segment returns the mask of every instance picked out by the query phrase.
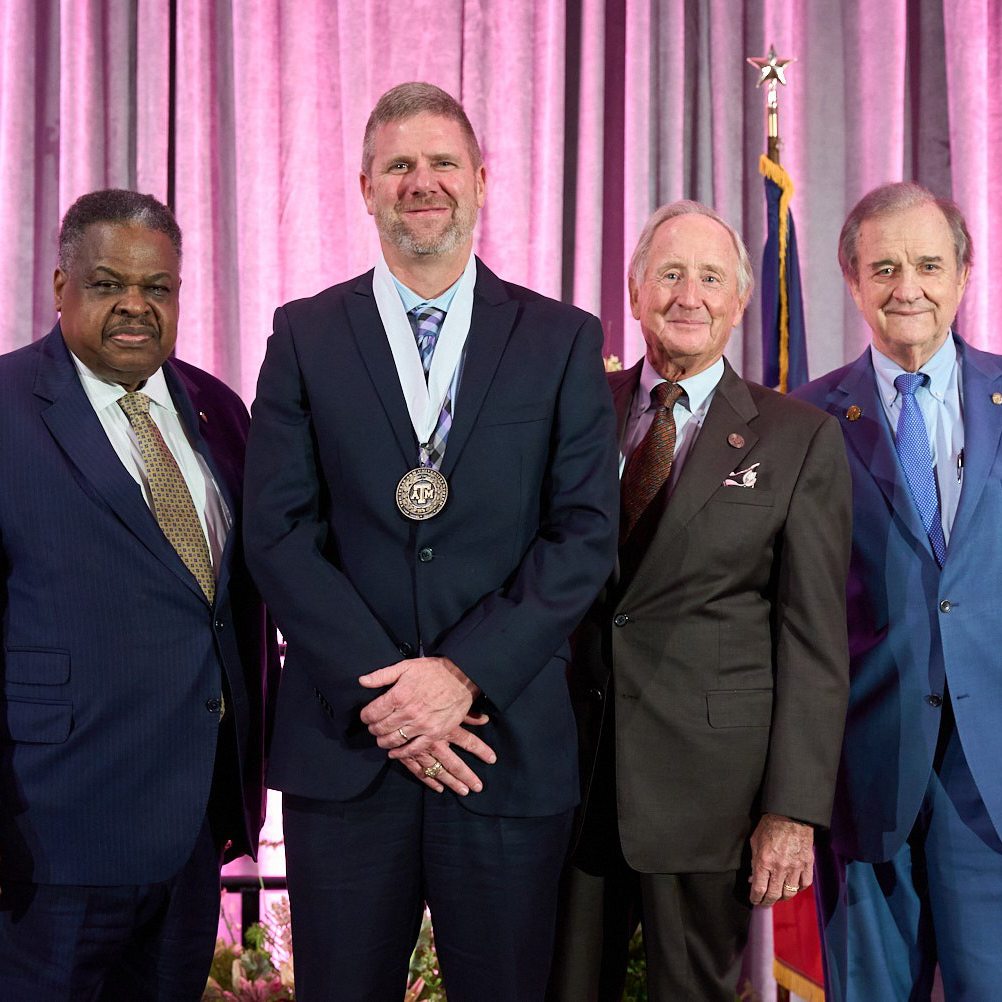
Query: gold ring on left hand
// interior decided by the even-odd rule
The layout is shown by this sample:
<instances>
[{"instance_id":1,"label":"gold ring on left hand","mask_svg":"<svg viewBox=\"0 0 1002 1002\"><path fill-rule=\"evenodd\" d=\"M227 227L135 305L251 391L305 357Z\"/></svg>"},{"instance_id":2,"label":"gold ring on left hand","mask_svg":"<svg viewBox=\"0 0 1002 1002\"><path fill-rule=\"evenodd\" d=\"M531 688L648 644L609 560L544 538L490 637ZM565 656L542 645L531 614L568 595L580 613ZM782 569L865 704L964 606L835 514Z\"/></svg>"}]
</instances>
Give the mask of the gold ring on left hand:
<instances>
[{"instance_id":1,"label":"gold ring on left hand","mask_svg":"<svg viewBox=\"0 0 1002 1002\"><path fill-rule=\"evenodd\" d=\"M431 766L424 768L423 772L424 776L430 779L435 779L443 769L442 763L436 760Z\"/></svg>"},{"instance_id":2,"label":"gold ring on left hand","mask_svg":"<svg viewBox=\"0 0 1002 1002\"><path fill-rule=\"evenodd\" d=\"M783 885L783 890L788 893L793 894L800 893L798 892L802 889L798 886L785 883Z\"/></svg>"},{"instance_id":3,"label":"gold ring on left hand","mask_svg":"<svg viewBox=\"0 0 1002 1002\"><path fill-rule=\"evenodd\" d=\"M409 740L407 736L402 727L397 729L398 734L405 743Z\"/></svg>"}]
</instances>

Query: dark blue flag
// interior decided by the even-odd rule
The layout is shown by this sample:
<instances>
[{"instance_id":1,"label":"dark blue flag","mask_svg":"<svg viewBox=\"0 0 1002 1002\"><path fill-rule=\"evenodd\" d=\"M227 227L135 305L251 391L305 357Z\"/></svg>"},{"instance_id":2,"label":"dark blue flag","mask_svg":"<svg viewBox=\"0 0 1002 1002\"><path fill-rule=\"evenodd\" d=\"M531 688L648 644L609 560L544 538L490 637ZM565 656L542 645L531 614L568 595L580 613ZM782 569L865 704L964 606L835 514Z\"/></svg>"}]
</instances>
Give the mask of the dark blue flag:
<instances>
[{"instance_id":1,"label":"dark blue flag","mask_svg":"<svg viewBox=\"0 0 1002 1002\"><path fill-rule=\"evenodd\" d=\"M761 307L763 350L763 383L786 392L808 382L808 361L799 265L794 223L789 206L794 190L792 182L783 168L763 155L760 159L760 171L763 175L767 206L767 238L763 254L761 289Z\"/></svg>"}]
</instances>

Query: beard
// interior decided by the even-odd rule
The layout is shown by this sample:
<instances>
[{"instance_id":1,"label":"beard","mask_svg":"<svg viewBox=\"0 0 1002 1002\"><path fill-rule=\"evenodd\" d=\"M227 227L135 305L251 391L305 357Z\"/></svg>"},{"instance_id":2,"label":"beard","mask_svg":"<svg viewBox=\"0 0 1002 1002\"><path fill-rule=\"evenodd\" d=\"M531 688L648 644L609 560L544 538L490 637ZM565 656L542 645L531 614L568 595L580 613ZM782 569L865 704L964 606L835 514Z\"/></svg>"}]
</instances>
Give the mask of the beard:
<instances>
[{"instance_id":1,"label":"beard","mask_svg":"<svg viewBox=\"0 0 1002 1002\"><path fill-rule=\"evenodd\" d=\"M463 207L452 201L452 215L445 227L438 232L419 235L412 231L401 212L401 202L390 209L376 209L375 220L379 233L393 245L405 253L416 256L443 255L453 252L469 239L475 227L478 208L473 204Z\"/></svg>"}]
</instances>

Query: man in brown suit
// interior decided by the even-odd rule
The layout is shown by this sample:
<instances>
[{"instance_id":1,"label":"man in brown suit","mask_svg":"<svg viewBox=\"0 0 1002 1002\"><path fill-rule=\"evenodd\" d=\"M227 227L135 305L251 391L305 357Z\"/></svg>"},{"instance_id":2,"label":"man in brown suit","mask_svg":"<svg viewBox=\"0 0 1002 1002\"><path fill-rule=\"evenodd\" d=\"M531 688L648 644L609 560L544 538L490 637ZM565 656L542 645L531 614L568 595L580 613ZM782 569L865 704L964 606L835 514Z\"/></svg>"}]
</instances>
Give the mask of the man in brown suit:
<instances>
[{"instance_id":1,"label":"man in brown suit","mask_svg":"<svg viewBox=\"0 0 1002 1002\"><path fill-rule=\"evenodd\" d=\"M565 877L551 996L563 1002L618 999L622 991L629 938L642 920L651 1002L733 1000L752 904L770 905L812 884L813 829L829 822L848 686L844 591L850 541L850 486L845 451L834 418L739 377L721 355L750 298L753 272L739 236L711 209L692 201L659 208L642 232L629 269L630 304L648 345L645 360L611 377L620 437L623 512L618 567L578 633L571 688L580 730L582 787L578 832Z\"/></svg>"}]
</instances>

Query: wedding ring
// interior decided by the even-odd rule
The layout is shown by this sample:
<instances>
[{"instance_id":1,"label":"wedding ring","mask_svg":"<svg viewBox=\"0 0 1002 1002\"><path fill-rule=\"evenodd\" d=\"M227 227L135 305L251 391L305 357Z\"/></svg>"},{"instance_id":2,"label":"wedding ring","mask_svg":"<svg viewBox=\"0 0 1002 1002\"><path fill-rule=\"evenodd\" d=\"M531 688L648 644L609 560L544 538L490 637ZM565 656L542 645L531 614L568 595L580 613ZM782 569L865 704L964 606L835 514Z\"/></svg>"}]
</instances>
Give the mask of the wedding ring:
<instances>
[{"instance_id":1,"label":"wedding ring","mask_svg":"<svg viewBox=\"0 0 1002 1002\"><path fill-rule=\"evenodd\" d=\"M397 731L402 740L406 742L409 740L406 734L402 728L398 728Z\"/></svg>"},{"instance_id":2,"label":"wedding ring","mask_svg":"<svg viewBox=\"0 0 1002 1002\"><path fill-rule=\"evenodd\" d=\"M788 893L793 894L800 893L798 892L802 889L798 886L785 883L783 885L783 890Z\"/></svg>"},{"instance_id":3,"label":"wedding ring","mask_svg":"<svg viewBox=\"0 0 1002 1002\"><path fill-rule=\"evenodd\" d=\"M424 776L430 779L435 779L443 769L442 763L436 760L432 765L427 767L423 770Z\"/></svg>"}]
</instances>

